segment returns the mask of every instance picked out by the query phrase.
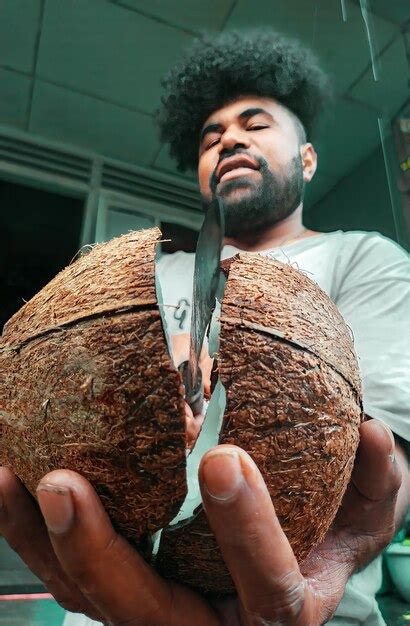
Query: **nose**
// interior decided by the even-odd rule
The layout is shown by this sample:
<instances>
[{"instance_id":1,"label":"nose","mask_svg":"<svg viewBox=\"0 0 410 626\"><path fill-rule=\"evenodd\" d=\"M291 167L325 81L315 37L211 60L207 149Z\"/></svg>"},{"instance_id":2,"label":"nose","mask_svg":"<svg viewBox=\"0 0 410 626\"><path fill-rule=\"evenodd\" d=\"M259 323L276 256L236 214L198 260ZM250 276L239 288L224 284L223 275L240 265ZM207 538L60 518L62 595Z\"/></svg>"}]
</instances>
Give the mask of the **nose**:
<instances>
[{"instance_id":1,"label":"nose","mask_svg":"<svg viewBox=\"0 0 410 626\"><path fill-rule=\"evenodd\" d=\"M240 128L235 125L232 125L227 127L223 133L220 138L220 146L221 150L233 150L239 148L249 148L250 145L249 136L246 131Z\"/></svg>"}]
</instances>

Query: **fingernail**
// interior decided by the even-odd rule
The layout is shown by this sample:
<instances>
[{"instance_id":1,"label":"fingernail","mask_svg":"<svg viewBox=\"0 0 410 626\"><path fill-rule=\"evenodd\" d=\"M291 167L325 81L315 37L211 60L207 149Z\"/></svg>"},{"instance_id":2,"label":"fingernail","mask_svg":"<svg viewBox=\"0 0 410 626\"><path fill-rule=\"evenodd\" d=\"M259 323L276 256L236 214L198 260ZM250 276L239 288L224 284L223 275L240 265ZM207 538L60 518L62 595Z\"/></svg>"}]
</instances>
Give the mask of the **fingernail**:
<instances>
[{"instance_id":1,"label":"fingernail","mask_svg":"<svg viewBox=\"0 0 410 626\"><path fill-rule=\"evenodd\" d=\"M225 502L233 499L240 489L244 481L240 461L239 454L234 450L224 450L220 449L207 455L202 467L202 482L208 495L216 501Z\"/></svg>"},{"instance_id":2,"label":"fingernail","mask_svg":"<svg viewBox=\"0 0 410 626\"><path fill-rule=\"evenodd\" d=\"M40 508L45 520L48 529L55 534L61 534L68 531L73 522L74 512L72 497L69 489L65 487L46 483L41 485L37 489L37 496Z\"/></svg>"},{"instance_id":3,"label":"fingernail","mask_svg":"<svg viewBox=\"0 0 410 626\"><path fill-rule=\"evenodd\" d=\"M380 421L379 420L379 424L381 424L386 432L389 434L390 439L392 447L393 448L395 447L396 443L396 441L392 432L388 426L384 422Z\"/></svg>"},{"instance_id":4,"label":"fingernail","mask_svg":"<svg viewBox=\"0 0 410 626\"><path fill-rule=\"evenodd\" d=\"M389 456L394 458L395 441L394 436L391 430L384 422L380 421L379 422L379 423L384 429L388 434L390 438L391 442L391 453Z\"/></svg>"},{"instance_id":5,"label":"fingernail","mask_svg":"<svg viewBox=\"0 0 410 626\"><path fill-rule=\"evenodd\" d=\"M388 456L391 463L394 464L396 463L395 450L395 439L393 434L390 428L383 422L379 420L378 422L388 434L391 442L391 447L390 452Z\"/></svg>"}]
</instances>

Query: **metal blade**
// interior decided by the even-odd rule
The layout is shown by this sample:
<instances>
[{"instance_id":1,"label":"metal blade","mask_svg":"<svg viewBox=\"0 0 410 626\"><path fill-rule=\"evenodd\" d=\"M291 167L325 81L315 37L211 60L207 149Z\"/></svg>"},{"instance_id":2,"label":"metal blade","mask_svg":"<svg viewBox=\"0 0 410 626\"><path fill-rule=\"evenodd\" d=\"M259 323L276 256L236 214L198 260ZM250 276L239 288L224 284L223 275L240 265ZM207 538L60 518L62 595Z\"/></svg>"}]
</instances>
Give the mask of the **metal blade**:
<instances>
[{"instance_id":1,"label":"metal blade","mask_svg":"<svg viewBox=\"0 0 410 626\"><path fill-rule=\"evenodd\" d=\"M184 379L187 401L193 410L198 407L192 406L196 403L202 402L202 381L199 366L199 359L204 339L206 329L210 321L212 311L215 304L215 298L220 276L220 264L222 241L224 233L224 219L223 208L217 197L208 208L199 236L196 249L193 289L193 300L190 341L190 352L184 375Z\"/></svg>"}]
</instances>

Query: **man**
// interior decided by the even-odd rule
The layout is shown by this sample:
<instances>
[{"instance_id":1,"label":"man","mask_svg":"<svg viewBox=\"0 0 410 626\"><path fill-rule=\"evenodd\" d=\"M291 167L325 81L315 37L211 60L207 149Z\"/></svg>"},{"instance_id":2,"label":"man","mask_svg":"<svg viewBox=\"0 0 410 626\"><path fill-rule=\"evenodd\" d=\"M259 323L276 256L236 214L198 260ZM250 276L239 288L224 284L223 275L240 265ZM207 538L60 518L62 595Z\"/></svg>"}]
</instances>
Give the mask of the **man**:
<instances>
[{"instance_id":1,"label":"man","mask_svg":"<svg viewBox=\"0 0 410 626\"><path fill-rule=\"evenodd\" d=\"M223 201L227 225L224 257L239 249L273 255L283 261L294 261L329 293L352 327L364 381L365 412L373 419L363 423L359 450L351 482L337 518L322 544L299 566L282 531L260 473L248 454L234 446L217 446L203 457L199 472L205 510L239 594L224 600L206 600L185 587L162 580L113 530L98 498L87 481L73 472L56 470L42 479L38 489L39 505L46 522L9 470L0 470L0 492L3 504L0 514L0 531L66 609L115 626L257 626L280 623L295 626L317 626L331 619L336 610L335 624L383 624L373 597L377 584L371 571L358 572L378 555L399 526L410 499L410 480L401 438L410 440L408 385L405 381L410 368L403 349L410 295L408 258L398 247L378 235L358 233L317 233L302 227L303 188L316 173L316 153L308 139L315 114L324 98L327 83L313 58L298 45L271 32L238 35L226 34L198 42L185 60L170 73L161 119L163 134L182 167L197 165L201 192L206 204L217 194ZM179 253L161 263L164 297L171 304L191 299L192 256ZM173 343L182 357L187 347L186 329L170 316L169 323L180 333ZM80 626L93 622L76 616L68 623ZM397 441L380 419L399 435ZM199 424L191 417L191 427ZM340 601L347 583L346 597Z\"/></svg>"},{"instance_id":2,"label":"man","mask_svg":"<svg viewBox=\"0 0 410 626\"><path fill-rule=\"evenodd\" d=\"M326 103L329 86L315 59L296 43L267 31L260 30L238 35L230 33L196 44L184 64L171 71L166 84L168 91L162 111L162 132L181 168L197 167L201 194L206 206L217 195L223 202L226 222L225 245L221 256L227 258L240 251L257 252L297 266L324 289L336 304L352 329L364 384L364 408L367 415L384 421L401 437L410 440L409 397L406 381L410 373L408 316L410 311L410 265L407 255L391 242L374 233L318 233L304 227L302 221L303 196L304 186L312 180L317 166L317 157L313 145L307 140L315 120ZM383 624L373 597L381 583L380 558L350 581L347 592L336 614L335 623ZM162 260L160 274L165 302L175 305L179 318L178 302L190 303L193 272L193 255L180 252ZM180 361L187 357L190 307L182 320L175 320L170 312L167 322ZM397 508L398 520L410 498L407 463L403 454L404 471L403 484ZM190 421L194 439L200 421Z\"/></svg>"}]
</instances>

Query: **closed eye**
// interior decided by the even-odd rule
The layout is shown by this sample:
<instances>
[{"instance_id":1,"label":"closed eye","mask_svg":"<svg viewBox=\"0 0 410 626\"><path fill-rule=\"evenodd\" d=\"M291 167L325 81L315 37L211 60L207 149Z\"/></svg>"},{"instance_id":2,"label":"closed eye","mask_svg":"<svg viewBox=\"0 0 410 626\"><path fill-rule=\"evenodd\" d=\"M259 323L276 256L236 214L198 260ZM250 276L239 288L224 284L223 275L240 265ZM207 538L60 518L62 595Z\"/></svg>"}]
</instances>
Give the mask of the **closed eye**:
<instances>
[{"instance_id":1,"label":"closed eye","mask_svg":"<svg viewBox=\"0 0 410 626\"><path fill-rule=\"evenodd\" d=\"M262 125L258 124L260 125L254 125L247 128L246 130L251 131L255 130L259 130L267 128L269 128L269 126L267 125Z\"/></svg>"},{"instance_id":2,"label":"closed eye","mask_svg":"<svg viewBox=\"0 0 410 626\"><path fill-rule=\"evenodd\" d=\"M212 140L210 143L205 146L205 150L207 150L212 147L218 143L220 138L219 138Z\"/></svg>"}]
</instances>

